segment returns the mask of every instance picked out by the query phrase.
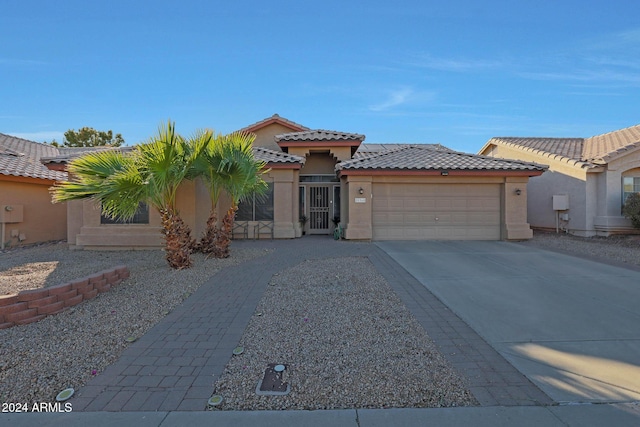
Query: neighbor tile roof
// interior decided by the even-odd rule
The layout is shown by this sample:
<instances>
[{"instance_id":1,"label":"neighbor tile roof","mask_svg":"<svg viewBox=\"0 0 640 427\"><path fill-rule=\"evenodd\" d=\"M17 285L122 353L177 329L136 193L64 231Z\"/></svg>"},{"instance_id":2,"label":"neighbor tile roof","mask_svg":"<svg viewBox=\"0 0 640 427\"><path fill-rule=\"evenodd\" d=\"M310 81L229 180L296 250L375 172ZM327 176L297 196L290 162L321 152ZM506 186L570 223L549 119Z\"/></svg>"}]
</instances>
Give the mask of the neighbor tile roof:
<instances>
[{"instance_id":1,"label":"neighbor tile roof","mask_svg":"<svg viewBox=\"0 0 640 427\"><path fill-rule=\"evenodd\" d=\"M354 159L342 162L336 166L336 170L352 170L356 169L379 170L491 170L517 171L521 170L538 171L546 170L545 166L525 162L495 158L441 149L423 145L411 145L393 150L389 150L367 157Z\"/></svg>"},{"instance_id":2,"label":"neighbor tile roof","mask_svg":"<svg viewBox=\"0 0 640 427\"><path fill-rule=\"evenodd\" d=\"M276 142L287 141L334 141L355 140L362 141L365 139L365 135L359 134L317 129L318 130L312 130L297 132L275 135Z\"/></svg>"},{"instance_id":3,"label":"neighbor tile roof","mask_svg":"<svg viewBox=\"0 0 640 427\"><path fill-rule=\"evenodd\" d=\"M64 172L49 170L46 166L41 163L40 158L47 156L55 156L59 154L58 148L45 144L31 141L0 133L0 175L56 180L66 180L68 175Z\"/></svg>"},{"instance_id":4,"label":"neighbor tile roof","mask_svg":"<svg viewBox=\"0 0 640 427\"><path fill-rule=\"evenodd\" d=\"M101 146L97 147L60 147L58 156L49 156L41 158L41 162L45 164L52 163L56 163L65 164L78 157L85 154L114 150L124 152L124 153L132 151L135 147L133 146L123 146L119 147L105 146Z\"/></svg>"},{"instance_id":5,"label":"neighbor tile roof","mask_svg":"<svg viewBox=\"0 0 640 427\"><path fill-rule=\"evenodd\" d=\"M264 119L240 129L239 132L244 132L242 131L250 132L263 126L269 124L273 122L279 122L290 127L302 130L308 130L309 128L305 126L280 116L276 113L270 117Z\"/></svg>"},{"instance_id":6,"label":"neighbor tile roof","mask_svg":"<svg viewBox=\"0 0 640 427\"><path fill-rule=\"evenodd\" d=\"M640 147L640 124L634 126L585 139L582 155L583 159L590 160L599 160L606 161L618 155L635 148Z\"/></svg>"},{"instance_id":7,"label":"neighbor tile roof","mask_svg":"<svg viewBox=\"0 0 640 427\"><path fill-rule=\"evenodd\" d=\"M290 154L279 151L272 150L261 147L253 147L254 155L256 159L261 160L267 163L281 163L304 164L305 162L305 158L300 156Z\"/></svg>"},{"instance_id":8,"label":"neighbor tile roof","mask_svg":"<svg viewBox=\"0 0 640 427\"><path fill-rule=\"evenodd\" d=\"M590 168L605 164L612 159L640 146L640 124L631 127L587 138L548 138L526 137L494 137L489 142L498 143L523 149L551 157L559 157L573 162L578 166Z\"/></svg>"},{"instance_id":9,"label":"neighbor tile roof","mask_svg":"<svg viewBox=\"0 0 640 427\"><path fill-rule=\"evenodd\" d=\"M582 160L582 154L584 138L551 138L529 137L494 137L486 144L499 144L539 154L550 158L559 159L563 159L567 162L583 168L591 168L596 166L595 164Z\"/></svg>"}]
</instances>

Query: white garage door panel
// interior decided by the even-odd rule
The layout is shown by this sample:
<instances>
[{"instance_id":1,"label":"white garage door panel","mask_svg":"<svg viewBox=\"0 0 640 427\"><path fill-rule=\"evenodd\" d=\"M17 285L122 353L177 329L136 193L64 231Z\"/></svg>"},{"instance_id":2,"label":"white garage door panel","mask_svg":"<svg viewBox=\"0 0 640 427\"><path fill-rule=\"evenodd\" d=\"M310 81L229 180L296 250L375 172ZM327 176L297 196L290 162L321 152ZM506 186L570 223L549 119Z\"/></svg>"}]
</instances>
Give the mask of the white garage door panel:
<instances>
[{"instance_id":1,"label":"white garage door panel","mask_svg":"<svg viewBox=\"0 0 640 427\"><path fill-rule=\"evenodd\" d=\"M426 240L430 239L473 240L498 240L500 236L500 185L494 184L373 184L373 238L379 240Z\"/></svg>"}]
</instances>

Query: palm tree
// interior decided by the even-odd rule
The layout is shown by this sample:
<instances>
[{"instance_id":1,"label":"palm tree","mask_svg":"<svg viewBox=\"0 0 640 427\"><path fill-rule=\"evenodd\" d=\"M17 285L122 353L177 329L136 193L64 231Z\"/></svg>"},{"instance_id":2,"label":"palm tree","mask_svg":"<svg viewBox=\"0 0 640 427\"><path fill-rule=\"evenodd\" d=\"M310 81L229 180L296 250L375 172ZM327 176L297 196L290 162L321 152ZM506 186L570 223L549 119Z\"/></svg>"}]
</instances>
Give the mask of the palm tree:
<instances>
[{"instance_id":1,"label":"palm tree","mask_svg":"<svg viewBox=\"0 0 640 427\"><path fill-rule=\"evenodd\" d=\"M179 135L175 132L175 125L169 121L166 127L161 126L157 134L147 143L139 145L132 153L124 154L118 151L107 151L88 154L72 161L69 165L68 170L74 181L63 182L53 187L53 201L58 202L89 198L101 203L103 215L114 219L127 220L132 218L141 202L148 203L159 211L165 243L166 258L170 266L176 270L191 267L190 253L192 244L191 232L180 216L176 206L176 194L179 186L185 179L193 161L198 154L197 147L192 147Z\"/></svg>"},{"instance_id":2,"label":"palm tree","mask_svg":"<svg viewBox=\"0 0 640 427\"><path fill-rule=\"evenodd\" d=\"M197 132L190 140L190 145L197 154L187 176L191 179L202 178L209 192L211 202L210 215L206 224L205 234L194 247L194 249L204 253L219 257L215 250L215 243L219 237L220 230L217 224L217 213L216 208L223 188L222 175L217 171L221 167L222 157L221 143L222 139L222 135L214 135L213 130L202 130Z\"/></svg>"},{"instance_id":3,"label":"palm tree","mask_svg":"<svg viewBox=\"0 0 640 427\"><path fill-rule=\"evenodd\" d=\"M218 258L225 258L229 256L229 247L231 239L235 214L239 201L254 193L260 194L266 190L267 186L262 177L264 171L265 163L254 158L252 147L255 135L247 133L237 132L227 135L218 135L214 137L212 132L208 131L199 135L195 140L200 141L200 145L204 145L204 149L199 150L200 155L193 163L192 176L202 176L208 188L211 198L212 206L205 234L199 244L199 249L205 253L209 253ZM216 209L223 189L231 198L231 205L222 219L222 225L218 227ZM204 138L208 143L203 142Z\"/></svg>"}]
</instances>

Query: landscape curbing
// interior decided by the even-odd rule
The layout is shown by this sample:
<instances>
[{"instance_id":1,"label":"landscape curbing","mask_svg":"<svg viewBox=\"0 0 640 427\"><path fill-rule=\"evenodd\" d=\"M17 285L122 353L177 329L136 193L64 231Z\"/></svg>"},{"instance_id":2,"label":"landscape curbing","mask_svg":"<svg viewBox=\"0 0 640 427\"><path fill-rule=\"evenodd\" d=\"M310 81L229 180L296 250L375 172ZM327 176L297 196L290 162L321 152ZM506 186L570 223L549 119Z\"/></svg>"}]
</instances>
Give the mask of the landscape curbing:
<instances>
[{"instance_id":1,"label":"landscape curbing","mask_svg":"<svg viewBox=\"0 0 640 427\"><path fill-rule=\"evenodd\" d=\"M124 265L119 265L109 269L104 270L86 277L77 279L70 282L44 288L26 290L10 295L0 296L0 329L4 329L19 325L32 323L43 319L47 316L59 313L68 308L95 297L99 293L107 292L112 287L119 285L123 280L129 277L130 273L128 267Z\"/></svg>"}]
</instances>

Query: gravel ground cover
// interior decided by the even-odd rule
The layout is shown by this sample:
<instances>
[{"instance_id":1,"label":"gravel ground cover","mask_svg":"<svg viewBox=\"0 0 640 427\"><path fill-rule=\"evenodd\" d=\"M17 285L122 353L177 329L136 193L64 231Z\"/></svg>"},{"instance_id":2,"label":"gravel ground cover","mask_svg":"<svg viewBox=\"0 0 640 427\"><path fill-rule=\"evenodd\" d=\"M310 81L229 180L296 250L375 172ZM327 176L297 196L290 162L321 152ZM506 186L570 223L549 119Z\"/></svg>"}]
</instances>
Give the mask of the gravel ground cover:
<instances>
[{"instance_id":1,"label":"gravel ground cover","mask_svg":"<svg viewBox=\"0 0 640 427\"><path fill-rule=\"evenodd\" d=\"M425 330L421 327L368 259L355 257L306 261L273 277L240 342L245 352L232 358L214 387L216 393L224 397L224 403L217 408L228 410L373 408L396 407L444 407L478 405L468 390L465 380L453 369L435 347ZM282 363L286 365L285 379L292 387L287 396L264 396L256 394L257 381L264 375L266 363Z\"/></svg>"},{"instance_id":2,"label":"gravel ground cover","mask_svg":"<svg viewBox=\"0 0 640 427\"><path fill-rule=\"evenodd\" d=\"M410 407L468 405L474 403L463 382L434 349L427 336L367 260L358 258L307 261L274 277L242 339L245 353L232 357L215 390L226 397L221 409L305 409L401 406ZM55 285L120 264L129 265L131 277L119 286L91 300L39 322L0 331L0 402L52 401L60 390L71 386L77 389L119 357L129 336L141 336L219 269L263 255L264 249L232 250L232 257L226 260L207 260L196 254L193 268L181 271L169 270L160 251L69 251L63 242L32 247L12 249L0 253L0 295L39 287ZM640 236L601 238L581 238L563 234L536 232L533 239L524 244L640 265ZM265 369L265 361L287 364L286 380L293 384L289 396L256 396L255 388ZM357 271L347 276L344 271Z\"/></svg>"},{"instance_id":3,"label":"gravel ground cover","mask_svg":"<svg viewBox=\"0 0 640 427\"><path fill-rule=\"evenodd\" d=\"M201 254L194 254L194 267L180 271L170 270L161 251L69 251L65 244L50 244L29 248L17 249L0 254L0 290L14 292L17 288L11 281L18 276L19 288L34 288L61 283L120 264L125 264L130 268L131 277L109 291L58 314L31 324L0 330L0 402L38 402L53 401L58 392L68 387L77 389L116 360L126 346L128 337L140 337L221 268L239 263L265 254L265 250L250 249L232 250L232 256L226 260L206 259Z\"/></svg>"},{"instance_id":4,"label":"gravel ground cover","mask_svg":"<svg viewBox=\"0 0 640 427\"><path fill-rule=\"evenodd\" d=\"M562 233L536 231L533 239L520 243L526 245L532 245L568 253L569 254L586 255L597 258L623 263L631 264L640 266L640 235L617 236L605 237L593 237L585 238Z\"/></svg>"}]
</instances>

